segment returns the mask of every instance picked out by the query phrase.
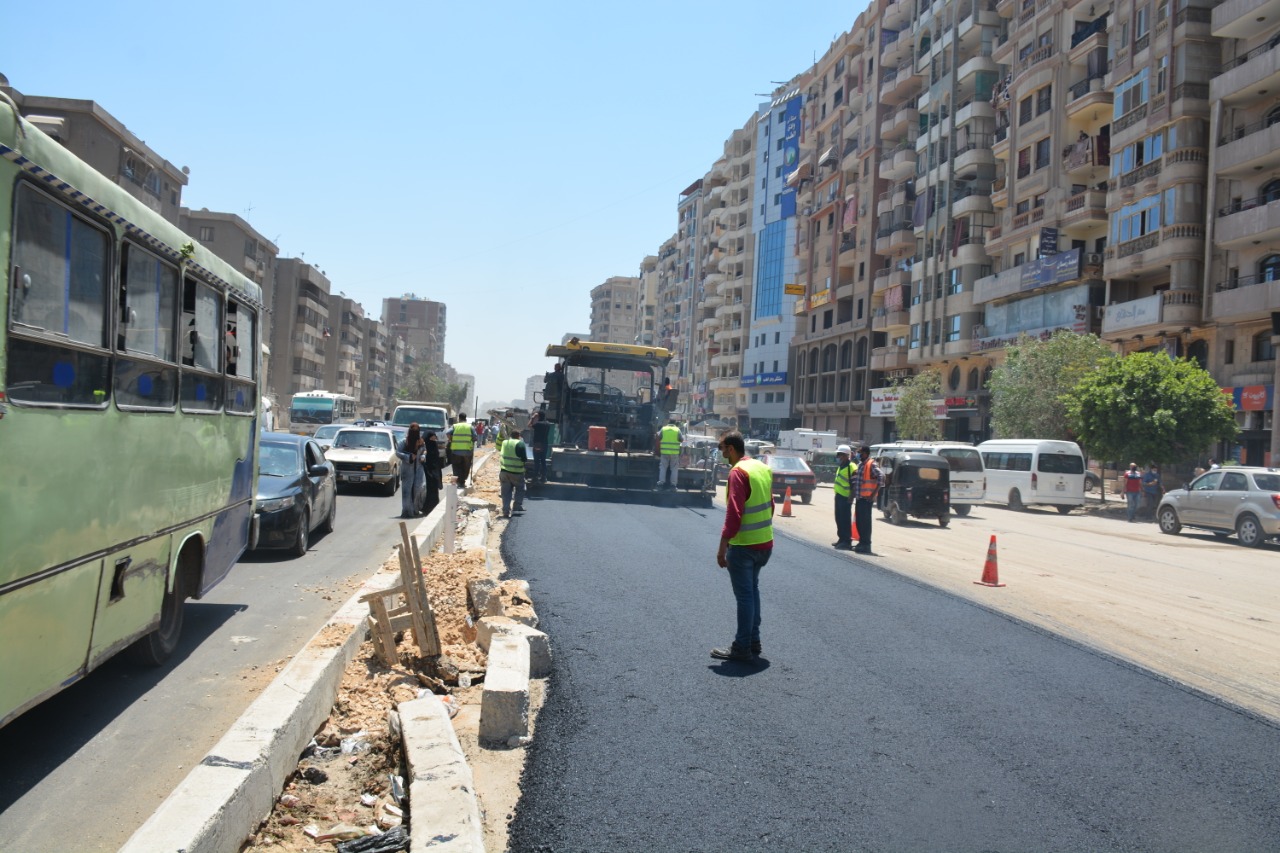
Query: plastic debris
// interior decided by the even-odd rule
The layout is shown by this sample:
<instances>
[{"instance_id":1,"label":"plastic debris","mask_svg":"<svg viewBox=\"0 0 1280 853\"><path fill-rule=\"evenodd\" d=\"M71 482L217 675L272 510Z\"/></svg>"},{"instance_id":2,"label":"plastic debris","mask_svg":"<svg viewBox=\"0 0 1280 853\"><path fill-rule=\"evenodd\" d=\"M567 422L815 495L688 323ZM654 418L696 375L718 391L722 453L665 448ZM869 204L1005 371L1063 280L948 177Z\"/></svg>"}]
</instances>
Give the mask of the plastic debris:
<instances>
[{"instance_id":1,"label":"plastic debris","mask_svg":"<svg viewBox=\"0 0 1280 853\"><path fill-rule=\"evenodd\" d=\"M301 799L295 795L291 794L283 794L279 799L279 804L287 808L293 808L301 803Z\"/></svg>"},{"instance_id":2,"label":"plastic debris","mask_svg":"<svg viewBox=\"0 0 1280 853\"><path fill-rule=\"evenodd\" d=\"M362 752L369 750L371 745L366 739L368 732L360 731L342 739L340 745L340 750L342 754L350 754Z\"/></svg>"},{"instance_id":3,"label":"plastic debris","mask_svg":"<svg viewBox=\"0 0 1280 853\"><path fill-rule=\"evenodd\" d=\"M447 710L450 718L456 716L460 709L458 703L452 695L440 696L440 700Z\"/></svg>"},{"instance_id":4,"label":"plastic debris","mask_svg":"<svg viewBox=\"0 0 1280 853\"><path fill-rule=\"evenodd\" d=\"M463 672L458 676L458 684L460 688L469 688L472 684L471 674Z\"/></svg>"},{"instance_id":5,"label":"plastic debris","mask_svg":"<svg viewBox=\"0 0 1280 853\"><path fill-rule=\"evenodd\" d=\"M392 829L381 835L371 836L343 842L337 845L337 853L393 853L407 849L409 842L409 831L402 826Z\"/></svg>"},{"instance_id":6,"label":"plastic debris","mask_svg":"<svg viewBox=\"0 0 1280 853\"><path fill-rule=\"evenodd\" d=\"M319 842L342 841L354 839L361 839L367 836L367 832L364 828L354 826L344 823L338 823L314 836L315 840Z\"/></svg>"},{"instance_id":7,"label":"plastic debris","mask_svg":"<svg viewBox=\"0 0 1280 853\"><path fill-rule=\"evenodd\" d=\"M519 735L508 738L507 747L514 748L528 745L532 740L532 738L528 736L517 736Z\"/></svg>"},{"instance_id":8,"label":"plastic debris","mask_svg":"<svg viewBox=\"0 0 1280 853\"><path fill-rule=\"evenodd\" d=\"M365 793L361 795L361 803L367 807L372 807L376 805L378 801L377 796L369 793Z\"/></svg>"},{"instance_id":9,"label":"plastic debris","mask_svg":"<svg viewBox=\"0 0 1280 853\"><path fill-rule=\"evenodd\" d=\"M392 804L385 804L382 810L386 813L396 817L403 817L403 810Z\"/></svg>"},{"instance_id":10,"label":"plastic debris","mask_svg":"<svg viewBox=\"0 0 1280 853\"><path fill-rule=\"evenodd\" d=\"M391 773L389 777L391 790L392 795L396 802L403 803L405 799L405 790L403 777Z\"/></svg>"}]
</instances>

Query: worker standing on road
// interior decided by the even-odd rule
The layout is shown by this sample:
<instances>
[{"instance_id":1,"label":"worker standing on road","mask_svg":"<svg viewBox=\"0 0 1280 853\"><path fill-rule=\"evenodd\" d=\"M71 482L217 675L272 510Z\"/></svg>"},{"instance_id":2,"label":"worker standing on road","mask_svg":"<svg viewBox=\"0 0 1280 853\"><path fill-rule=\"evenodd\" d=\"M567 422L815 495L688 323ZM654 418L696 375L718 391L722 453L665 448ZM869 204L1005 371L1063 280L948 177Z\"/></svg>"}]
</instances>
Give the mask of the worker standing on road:
<instances>
[{"instance_id":1,"label":"worker standing on road","mask_svg":"<svg viewBox=\"0 0 1280 853\"><path fill-rule=\"evenodd\" d=\"M857 471L857 465L851 462L852 451L850 445L838 445L836 453L837 465L833 483L835 495L835 520L838 540L832 546L839 550L853 550L852 531L852 522L853 504L851 494L851 483Z\"/></svg>"},{"instance_id":2,"label":"worker standing on road","mask_svg":"<svg viewBox=\"0 0 1280 853\"><path fill-rule=\"evenodd\" d=\"M662 427L656 437L655 455L659 457L659 473L656 488L661 489L669 479L669 488L673 489L677 488L679 469L679 457L682 440L682 434L676 423L676 419L673 415L667 424Z\"/></svg>"},{"instance_id":3,"label":"worker standing on road","mask_svg":"<svg viewBox=\"0 0 1280 853\"><path fill-rule=\"evenodd\" d=\"M872 510L875 500L884 483L884 475L881 469L870 457L871 447L864 444L859 447L859 460L853 483L853 490L856 496L855 511L858 545L854 548L855 553L871 555Z\"/></svg>"},{"instance_id":4,"label":"worker standing on road","mask_svg":"<svg viewBox=\"0 0 1280 853\"><path fill-rule=\"evenodd\" d=\"M737 628L733 643L726 649L713 649L710 654L715 659L749 662L762 653L760 633L761 616L759 574L771 556L773 544L772 518L774 507L772 496L772 474L768 466L757 460L745 457L745 442L739 431L722 433L719 449L731 466L726 492L726 516L717 554L717 565L728 570L737 606Z\"/></svg>"},{"instance_id":5,"label":"worker standing on road","mask_svg":"<svg viewBox=\"0 0 1280 853\"><path fill-rule=\"evenodd\" d=\"M526 454L526 446L517 433L503 441L500 446L501 457L500 484L503 518L510 518L513 513L522 513L525 498Z\"/></svg>"},{"instance_id":6,"label":"worker standing on road","mask_svg":"<svg viewBox=\"0 0 1280 853\"><path fill-rule=\"evenodd\" d=\"M460 488L465 486L469 477L474 451L479 442L473 426L467 422L467 414L460 413L457 422L446 431L449 452L456 485Z\"/></svg>"},{"instance_id":7,"label":"worker standing on road","mask_svg":"<svg viewBox=\"0 0 1280 853\"><path fill-rule=\"evenodd\" d=\"M546 411L546 406L544 402L536 416L537 420L533 425L532 445L534 460L534 481L545 484L547 477L547 462L549 450L551 423L547 420Z\"/></svg>"}]
</instances>

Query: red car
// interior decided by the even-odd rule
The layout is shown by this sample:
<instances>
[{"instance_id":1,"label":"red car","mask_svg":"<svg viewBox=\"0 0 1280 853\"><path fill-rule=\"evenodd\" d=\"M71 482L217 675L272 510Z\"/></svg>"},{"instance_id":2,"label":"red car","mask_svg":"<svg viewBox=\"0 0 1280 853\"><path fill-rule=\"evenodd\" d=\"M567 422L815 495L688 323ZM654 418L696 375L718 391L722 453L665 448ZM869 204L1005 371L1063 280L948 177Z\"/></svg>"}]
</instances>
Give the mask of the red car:
<instances>
[{"instance_id":1,"label":"red car","mask_svg":"<svg viewBox=\"0 0 1280 853\"><path fill-rule=\"evenodd\" d=\"M790 487L792 497L806 504L810 502L816 486L816 478L812 470L802 457L780 456L774 452L761 457L761 461L767 462L772 472L774 494L782 497Z\"/></svg>"}]
</instances>

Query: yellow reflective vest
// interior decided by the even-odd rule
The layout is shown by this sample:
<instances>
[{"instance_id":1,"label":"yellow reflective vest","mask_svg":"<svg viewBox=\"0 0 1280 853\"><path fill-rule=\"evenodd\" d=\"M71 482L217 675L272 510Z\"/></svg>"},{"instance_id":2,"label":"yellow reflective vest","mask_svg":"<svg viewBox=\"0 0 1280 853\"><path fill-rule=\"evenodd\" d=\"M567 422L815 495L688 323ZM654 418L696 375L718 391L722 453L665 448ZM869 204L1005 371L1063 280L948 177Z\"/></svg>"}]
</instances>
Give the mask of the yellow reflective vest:
<instances>
[{"instance_id":1,"label":"yellow reflective vest","mask_svg":"<svg viewBox=\"0 0 1280 853\"><path fill-rule=\"evenodd\" d=\"M680 451L681 436L679 428L671 424L662 427L660 434L660 447L661 455L678 455Z\"/></svg>"},{"instance_id":2,"label":"yellow reflective vest","mask_svg":"<svg viewBox=\"0 0 1280 853\"><path fill-rule=\"evenodd\" d=\"M851 496L851 479L853 475L857 470L857 465L851 462L846 465L837 469L835 474L833 486L836 494L843 497L847 498Z\"/></svg>"},{"instance_id":3,"label":"yellow reflective vest","mask_svg":"<svg viewBox=\"0 0 1280 853\"><path fill-rule=\"evenodd\" d=\"M472 426L466 422L459 422L452 427L449 445L449 449L454 452L469 452L474 450L474 432Z\"/></svg>"},{"instance_id":4,"label":"yellow reflective vest","mask_svg":"<svg viewBox=\"0 0 1280 853\"><path fill-rule=\"evenodd\" d=\"M503 441L501 452L501 471L509 473L524 475L526 458L518 452L518 446L522 440L518 438L510 438Z\"/></svg>"},{"instance_id":5,"label":"yellow reflective vest","mask_svg":"<svg viewBox=\"0 0 1280 853\"><path fill-rule=\"evenodd\" d=\"M738 534L729 540L729 545L754 545L773 541L772 516L772 473L769 467L756 459L744 457L733 467L742 469L748 476L750 487L749 496L744 507ZM730 490L726 486L726 502Z\"/></svg>"}]
</instances>

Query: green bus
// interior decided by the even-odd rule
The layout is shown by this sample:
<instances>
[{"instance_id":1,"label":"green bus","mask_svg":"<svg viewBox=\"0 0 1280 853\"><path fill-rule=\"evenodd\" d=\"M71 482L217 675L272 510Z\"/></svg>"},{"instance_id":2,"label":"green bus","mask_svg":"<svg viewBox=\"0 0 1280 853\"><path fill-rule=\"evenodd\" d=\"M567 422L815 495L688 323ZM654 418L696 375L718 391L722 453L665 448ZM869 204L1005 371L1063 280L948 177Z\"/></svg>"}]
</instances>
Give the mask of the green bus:
<instances>
[{"instance_id":1,"label":"green bus","mask_svg":"<svg viewBox=\"0 0 1280 853\"><path fill-rule=\"evenodd\" d=\"M19 116L12 101L0 94L0 256L5 260L0 291L0 561L0 726L76 681L122 650L152 665L162 663L179 642L186 598L200 598L222 579L251 542L259 428L261 288Z\"/></svg>"}]
</instances>

